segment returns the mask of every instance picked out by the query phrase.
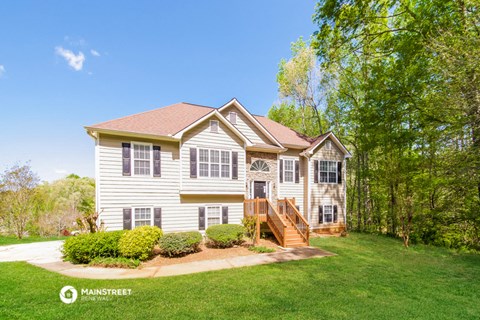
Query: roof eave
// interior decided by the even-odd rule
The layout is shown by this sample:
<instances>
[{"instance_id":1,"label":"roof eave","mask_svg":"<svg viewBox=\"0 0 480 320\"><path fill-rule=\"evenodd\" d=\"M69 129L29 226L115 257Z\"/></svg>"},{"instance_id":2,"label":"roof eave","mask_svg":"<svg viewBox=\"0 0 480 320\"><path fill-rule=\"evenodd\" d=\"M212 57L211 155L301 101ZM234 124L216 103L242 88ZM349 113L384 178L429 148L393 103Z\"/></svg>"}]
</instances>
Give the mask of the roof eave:
<instances>
[{"instance_id":1,"label":"roof eave","mask_svg":"<svg viewBox=\"0 0 480 320\"><path fill-rule=\"evenodd\" d=\"M96 133L100 133L112 135L129 137L136 138L143 138L168 141L173 141L178 142L180 140L170 135L164 136L166 135L161 135L142 133L118 130L99 128L84 126L88 134L95 139L98 137Z\"/></svg>"}]
</instances>

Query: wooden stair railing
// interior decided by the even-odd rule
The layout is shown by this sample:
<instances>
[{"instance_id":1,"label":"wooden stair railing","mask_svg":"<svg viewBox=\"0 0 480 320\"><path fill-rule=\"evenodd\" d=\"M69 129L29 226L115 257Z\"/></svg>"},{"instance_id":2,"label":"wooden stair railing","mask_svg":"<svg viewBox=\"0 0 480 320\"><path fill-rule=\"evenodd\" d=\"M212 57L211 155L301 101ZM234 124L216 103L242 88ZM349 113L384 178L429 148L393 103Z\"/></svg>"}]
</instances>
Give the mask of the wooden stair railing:
<instances>
[{"instance_id":1,"label":"wooden stair railing","mask_svg":"<svg viewBox=\"0 0 480 320\"><path fill-rule=\"evenodd\" d=\"M271 202L267 198L267 223L272 231L277 240L281 245L282 247L286 247L286 233L287 225L285 221L283 220L282 216L278 214Z\"/></svg>"},{"instance_id":2,"label":"wooden stair railing","mask_svg":"<svg viewBox=\"0 0 480 320\"><path fill-rule=\"evenodd\" d=\"M309 225L305 218L300 213L292 201L286 198L285 198L283 202L284 206L284 213L287 218L292 224L297 231L301 236L307 245L309 245Z\"/></svg>"}]
</instances>

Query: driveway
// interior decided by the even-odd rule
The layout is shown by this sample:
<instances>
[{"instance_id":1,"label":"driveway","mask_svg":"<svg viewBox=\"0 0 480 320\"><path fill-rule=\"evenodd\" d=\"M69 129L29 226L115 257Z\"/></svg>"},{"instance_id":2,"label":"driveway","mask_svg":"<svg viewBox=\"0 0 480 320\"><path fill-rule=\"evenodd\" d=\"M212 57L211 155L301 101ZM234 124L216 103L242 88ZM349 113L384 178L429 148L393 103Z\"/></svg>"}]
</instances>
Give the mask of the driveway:
<instances>
[{"instance_id":1,"label":"driveway","mask_svg":"<svg viewBox=\"0 0 480 320\"><path fill-rule=\"evenodd\" d=\"M62 255L60 251L63 244L63 239L58 241L51 241L12 245L0 246L0 262L27 261L31 263L40 264L62 261Z\"/></svg>"}]
</instances>

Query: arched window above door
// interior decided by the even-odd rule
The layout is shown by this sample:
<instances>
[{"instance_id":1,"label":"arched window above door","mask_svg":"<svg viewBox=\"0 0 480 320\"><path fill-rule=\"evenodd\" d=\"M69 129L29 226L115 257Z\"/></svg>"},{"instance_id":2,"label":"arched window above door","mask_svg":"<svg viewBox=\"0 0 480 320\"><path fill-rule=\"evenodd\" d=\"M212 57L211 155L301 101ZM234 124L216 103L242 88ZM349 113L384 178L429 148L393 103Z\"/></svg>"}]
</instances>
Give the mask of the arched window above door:
<instances>
[{"instance_id":1,"label":"arched window above door","mask_svg":"<svg viewBox=\"0 0 480 320\"><path fill-rule=\"evenodd\" d=\"M261 160L257 160L253 162L250 168L250 171L269 172L270 170L268 165L265 161Z\"/></svg>"}]
</instances>

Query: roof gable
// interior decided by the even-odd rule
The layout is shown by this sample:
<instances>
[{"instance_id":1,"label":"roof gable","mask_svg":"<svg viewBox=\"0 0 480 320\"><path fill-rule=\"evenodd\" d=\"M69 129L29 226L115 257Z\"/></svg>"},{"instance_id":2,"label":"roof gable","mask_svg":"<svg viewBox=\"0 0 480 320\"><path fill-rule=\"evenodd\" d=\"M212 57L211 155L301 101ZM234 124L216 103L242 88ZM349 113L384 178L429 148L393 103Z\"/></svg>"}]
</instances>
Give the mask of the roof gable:
<instances>
[{"instance_id":1,"label":"roof gable","mask_svg":"<svg viewBox=\"0 0 480 320\"><path fill-rule=\"evenodd\" d=\"M350 158L351 154L350 153L337 137L336 137L334 133L331 131L321 135L314 141L310 147L305 150L302 154L308 156L310 156L314 154L316 150L326 139L330 138L335 144L344 154L346 158Z\"/></svg>"},{"instance_id":2,"label":"roof gable","mask_svg":"<svg viewBox=\"0 0 480 320\"><path fill-rule=\"evenodd\" d=\"M218 109L220 113L227 108L233 105L257 128L258 128L260 132L266 136L273 144L279 146L277 147L283 148L283 145L264 127L246 108L235 98L234 98L228 102Z\"/></svg>"}]
</instances>

